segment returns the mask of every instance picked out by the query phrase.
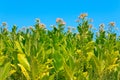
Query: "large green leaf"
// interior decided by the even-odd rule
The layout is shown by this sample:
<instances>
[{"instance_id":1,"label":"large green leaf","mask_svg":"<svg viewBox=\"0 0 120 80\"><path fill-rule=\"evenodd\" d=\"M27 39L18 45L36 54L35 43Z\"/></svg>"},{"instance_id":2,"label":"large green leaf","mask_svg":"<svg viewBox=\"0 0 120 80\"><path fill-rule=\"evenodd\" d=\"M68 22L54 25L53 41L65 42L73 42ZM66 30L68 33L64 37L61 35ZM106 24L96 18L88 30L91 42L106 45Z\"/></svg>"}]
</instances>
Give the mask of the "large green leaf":
<instances>
[{"instance_id":1,"label":"large green leaf","mask_svg":"<svg viewBox=\"0 0 120 80\"><path fill-rule=\"evenodd\" d=\"M55 53L53 54L54 56L54 62L53 63L56 70L57 71L61 70L62 68L63 70L63 62L62 55L59 53Z\"/></svg>"},{"instance_id":2,"label":"large green leaf","mask_svg":"<svg viewBox=\"0 0 120 80\"><path fill-rule=\"evenodd\" d=\"M0 69L0 80L4 80L9 76L10 66L10 64L12 63L8 62L3 65L5 66L1 66Z\"/></svg>"},{"instance_id":3,"label":"large green leaf","mask_svg":"<svg viewBox=\"0 0 120 80\"><path fill-rule=\"evenodd\" d=\"M20 53L18 53L17 56L19 63L25 67L25 70L26 68L29 72L30 70L30 65L25 55L26 54Z\"/></svg>"},{"instance_id":4,"label":"large green leaf","mask_svg":"<svg viewBox=\"0 0 120 80\"><path fill-rule=\"evenodd\" d=\"M64 61L64 68L67 74L69 80L73 80L74 78L73 73L75 72L72 72L72 71L66 63Z\"/></svg>"},{"instance_id":5,"label":"large green leaf","mask_svg":"<svg viewBox=\"0 0 120 80\"><path fill-rule=\"evenodd\" d=\"M22 74L23 73L27 80L31 80L28 72L24 67L23 65L19 64L18 65L21 69Z\"/></svg>"}]
</instances>

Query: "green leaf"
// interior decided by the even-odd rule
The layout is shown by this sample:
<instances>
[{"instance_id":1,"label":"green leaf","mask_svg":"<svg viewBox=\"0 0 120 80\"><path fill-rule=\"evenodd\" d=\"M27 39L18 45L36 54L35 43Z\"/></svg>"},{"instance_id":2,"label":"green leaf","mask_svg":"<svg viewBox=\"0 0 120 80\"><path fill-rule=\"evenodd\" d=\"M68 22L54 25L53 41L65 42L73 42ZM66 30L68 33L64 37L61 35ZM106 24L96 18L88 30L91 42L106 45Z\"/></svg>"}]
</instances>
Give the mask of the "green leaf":
<instances>
[{"instance_id":1,"label":"green leaf","mask_svg":"<svg viewBox=\"0 0 120 80\"><path fill-rule=\"evenodd\" d=\"M32 80L36 80L36 79L40 72L41 68L39 68L40 65L35 57L34 56L31 60L31 68Z\"/></svg>"},{"instance_id":2,"label":"green leaf","mask_svg":"<svg viewBox=\"0 0 120 80\"><path fill-rule=\"evenodd\" d=\"M13 70L9 71L9 76L10 76L16 72L16 70Z\"/></svg>"},{"instance_id":3,"label":"green leaf","mask_svg":"<svg viewBox=\"0 0 120 80\"><path fill-rule=\"evenodd\" d=\"M17 41L15 41L16 48L17 48L20 53L24 53L22 49L24 47Z\"/></svg>"},{"instance_id":4,"label":"green leaf","mask_svg":"<svg viewBox=\"0 0 120 80\"><path fill-rule=\"evenodd\" d=\"M49 78L49 80L54 80L55 74L52 74Z\"/></svg>"},{"instance_id":5,"label":"green leaf","mask_svg":"<svg viewBox=\"0 0 120 80\"><path fill-rule=\"evenodd\" d=\"M57 71L61 70L63 67L63 61L62 57L59 53L55 53L54 56L54 63L53 61L54 66Z\"/></svg>"},{"instance_id":6,"label":"green leaf","mask_svg":"<svg viewBox=\"0 0 120 80\"><path fill-rule=\"evenodd\" d=\"M73 73L67 64L64 62L64 68L70 80L73 80L74 76L73 78Z\"/></svg>"},{"instance_id":7,"label":"green leaf","mask_svg":"<svg viewBox=\"0 0 120 80\"><path fill-rule=\"evenodd\" d=\"M30 70L30 65L25 55L26 54L23 54L19 53L18 55L17 53L18 61L21 62L19 63L25 67L25 70L26 68L29 72Z\"/></svg>"},{"instance_id":8,"label":"green leaf","mask_svg":"<svg viewBox=\"0 0 120 80\"><path fill-rule=\"evenodd\" d=\"M0 56L0 65L1 67L4 63L7 57L5 56Z\"/></svg>"},{"instance_id":9,"label":"green leaf","mask_svg":"<svg viewBox=\"0 0 120 80\"><path fill-rule=\"evenodd\" d=\"M29 75L27 71L24 67L23 65L19 64L18 65L21 69L22 73L23 73L27 80L31 80Z\"/></svg>"},{"instance_id":10,"label":"green leaf","mask_svg":"<svg viewBox=\"0 0 120 80\"><path fill-rule=\"evenodd\" d=\"M0 67L0 80L5 80L9 75L10 66L10 62L7 62L4 66Z\"/></svg>"}]
</instances>

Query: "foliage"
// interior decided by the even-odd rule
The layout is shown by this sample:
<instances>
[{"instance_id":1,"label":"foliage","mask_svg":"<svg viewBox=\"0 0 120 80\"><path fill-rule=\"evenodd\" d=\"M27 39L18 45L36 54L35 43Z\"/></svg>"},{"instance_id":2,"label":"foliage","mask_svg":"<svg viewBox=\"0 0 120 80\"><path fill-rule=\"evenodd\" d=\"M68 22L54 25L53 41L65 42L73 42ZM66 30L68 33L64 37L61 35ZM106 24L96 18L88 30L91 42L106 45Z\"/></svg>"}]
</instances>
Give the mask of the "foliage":
<instances>
[{"instance_id":1,"label":"foliage","mask_svg":"<svg viewBox=\"0 0 120 80\"><path fill-rule=\"evenodd\" d=\"M44 24L40 23L40 21L36 20L34 27L27 28L20 31L17 31L17 26L13 25L12 31L8 31L6 27L6 25L1 26L0 31L0 80L120 80L120 39L116 34L115 32L108 29L108 31L105 31L103 25L101 25L99 30L96 35L96 38L94 38L94 33L91 28L89 20L87 18L87 14L81 15L80 15L78 24L77 29L78 33L73 33L72 31L68 30L69 31L64 31L65 26L65 22L61 19L59 18L56 20L57 24L56 26L52 26L52 30L48 30L46 29ZM109 28L113 30L115 26L113 24L115 23L112 23Z\"/></svg>"}]
</instances>

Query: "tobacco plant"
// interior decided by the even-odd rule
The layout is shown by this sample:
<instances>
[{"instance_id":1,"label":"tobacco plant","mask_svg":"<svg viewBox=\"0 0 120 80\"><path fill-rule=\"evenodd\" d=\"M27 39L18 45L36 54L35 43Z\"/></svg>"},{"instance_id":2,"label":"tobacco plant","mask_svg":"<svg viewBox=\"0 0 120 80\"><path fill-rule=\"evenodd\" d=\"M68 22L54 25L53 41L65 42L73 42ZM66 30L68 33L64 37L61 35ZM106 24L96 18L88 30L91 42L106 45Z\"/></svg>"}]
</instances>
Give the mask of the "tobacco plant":
<instances>
[{"instance_id":1,"label":"tobacco plant","mask_svg":"<svg viewBox=\"0 0 120 80\"><path fill-rule=\"evenodd\" d=\"M48 30L46 29L44 24L41 23L39 19L37 19L35 25L32 27L20 29L19 32L16 25L13 26L11 31L7 29L5 22L0 28L0 80L120 80L120 39L119 35L116 34L115 27L115 23L111 22L109 26L108 30L104 30L104 25L102 24L100 25L97 33L94 32L91 23L87 17L87 14L81 14L78 19L78 23L77 30L78 31L74 32L69 28L67 32L65 29L65 23L62 19L58 18L56 21L56 25L52 26L52 30Z\"/></svg>"}]
</instances>

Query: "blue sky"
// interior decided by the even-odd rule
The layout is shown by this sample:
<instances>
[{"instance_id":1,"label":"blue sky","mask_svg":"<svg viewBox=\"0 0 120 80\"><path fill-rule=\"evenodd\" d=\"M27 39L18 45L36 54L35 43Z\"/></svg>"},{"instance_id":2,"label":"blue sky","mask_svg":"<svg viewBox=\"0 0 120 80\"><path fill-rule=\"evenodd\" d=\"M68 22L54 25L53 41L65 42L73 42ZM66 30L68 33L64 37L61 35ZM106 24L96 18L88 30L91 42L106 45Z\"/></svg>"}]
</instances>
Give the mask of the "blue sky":
<instances>
[{"instance_id":1,"label":"blue sky","mask_svg":"<svg viewBox=\"0 0 120 80\"><path fill-rule=\"evenodd\" d=\"M50 25L54 25L55 23L56 18L63 18L64 20L67 24L66 26L75 26L76 28L77 23L75 22L80 14L83 13L88 13L88 18L92 18L94 21L93 23L94 27L98 27L100 23L104 23L107 25L109 22L114 21L116 22L117 27L119 27L120 23L120 0L0 0L0 23L5 22L7 22L9 28L13 27L11 26L15 24L19 27L19 28L25 26L30 26L34 25L35 21L36 18L40 18L41 22L47 25L48 30Z\"/></svg>"}]
</instances>

